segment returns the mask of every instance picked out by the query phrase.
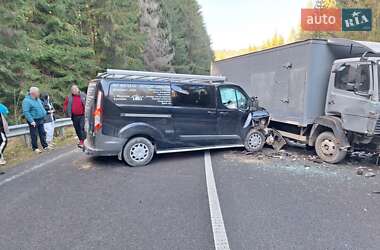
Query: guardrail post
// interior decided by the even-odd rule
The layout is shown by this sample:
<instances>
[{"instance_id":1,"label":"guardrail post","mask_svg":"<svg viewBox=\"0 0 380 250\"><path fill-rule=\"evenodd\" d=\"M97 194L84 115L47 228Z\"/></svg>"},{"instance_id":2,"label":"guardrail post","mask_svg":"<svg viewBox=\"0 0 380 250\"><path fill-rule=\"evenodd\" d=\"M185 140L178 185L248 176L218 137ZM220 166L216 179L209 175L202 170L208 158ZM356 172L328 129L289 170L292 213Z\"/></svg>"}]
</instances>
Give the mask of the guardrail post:
<instances>
[{"instance_id":1,"label":"guardrail post","mask_svg":"<svg viewBox=\"0 0 380 250\"><path fill-rule=\"evenodd\" d=\"M28 147L32 146L31 145L31 139L29 134L25 134L24 137L25 146Z\"/></svg>"},{"instance_id":2,"label":"guardrail post","mask_svg":"<svg viewBox=\"0 0 380 250\"><path fill-rule=\"evenodd\" d=\"M65 127L60 127L59 129L59 133L60 137L64 137L65 131Z\"/></svg>"}]
</instances>

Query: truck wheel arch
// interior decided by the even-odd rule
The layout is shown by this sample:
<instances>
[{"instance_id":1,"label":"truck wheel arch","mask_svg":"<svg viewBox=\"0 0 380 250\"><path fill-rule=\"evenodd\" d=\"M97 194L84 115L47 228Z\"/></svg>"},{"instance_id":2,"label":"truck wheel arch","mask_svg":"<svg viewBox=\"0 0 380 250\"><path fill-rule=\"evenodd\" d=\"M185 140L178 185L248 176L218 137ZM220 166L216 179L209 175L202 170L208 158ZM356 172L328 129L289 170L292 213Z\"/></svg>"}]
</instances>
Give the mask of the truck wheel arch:
<instances>
[{"instance_id":1,"label":"truck wheel arch","mask_svg":"<svg viewBox=\"0 0 380 250\"><path fill-rule=\"evenodd\" d=\"M314 146L317 138L319 134L327 130L331 130L334 134L338 141L341 147L349 147L351 146L348 140L343 128L343 124L341 118L333 116L321 116L315 120L310 132L310 136L308 144L310 146Z\"/></svg>"}]
</instances>

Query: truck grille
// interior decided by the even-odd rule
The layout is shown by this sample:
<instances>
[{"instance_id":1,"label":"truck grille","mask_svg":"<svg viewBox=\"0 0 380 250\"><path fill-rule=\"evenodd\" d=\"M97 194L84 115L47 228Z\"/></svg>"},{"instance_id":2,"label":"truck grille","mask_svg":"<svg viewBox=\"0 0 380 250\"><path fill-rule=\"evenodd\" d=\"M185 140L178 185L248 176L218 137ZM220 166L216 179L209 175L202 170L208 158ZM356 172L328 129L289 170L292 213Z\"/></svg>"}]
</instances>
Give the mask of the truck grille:
<instances>
[{"instance_id":1,"label":"truck grille","mask_svg":"<svg viewBox=\"0 0 380 250\"><path fill-rule=\"evenodd\" d=\"M376 123L374 133L376 134L380 134L380 119L378 119Z\"/></svg>"}]
</instances>

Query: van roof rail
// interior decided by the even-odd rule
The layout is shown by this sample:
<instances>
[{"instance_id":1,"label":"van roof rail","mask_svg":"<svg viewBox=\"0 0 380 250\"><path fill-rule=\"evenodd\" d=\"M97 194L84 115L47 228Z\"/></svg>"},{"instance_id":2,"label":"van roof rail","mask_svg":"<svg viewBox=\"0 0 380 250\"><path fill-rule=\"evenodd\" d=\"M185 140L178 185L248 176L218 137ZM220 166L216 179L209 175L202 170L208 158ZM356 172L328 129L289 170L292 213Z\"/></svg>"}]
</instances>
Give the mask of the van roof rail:
<instances>
[{"instance_id":1,"label":"van roof rail","mask_svg":"<svg viewBox=\"0 0 380 250\"><path fill-rule=\"evenodd\" d=\"M98 74L97 78L112 79L135 80L159 81L164 82L170 82L168 81L174 82L197 83L212 83L225 82L227 77L219 76L195 75L187 74L165 73L154 72L138 71L123 70L113 69L107 69L107 71L103 73Z\"/></svg>"}]
</instances>

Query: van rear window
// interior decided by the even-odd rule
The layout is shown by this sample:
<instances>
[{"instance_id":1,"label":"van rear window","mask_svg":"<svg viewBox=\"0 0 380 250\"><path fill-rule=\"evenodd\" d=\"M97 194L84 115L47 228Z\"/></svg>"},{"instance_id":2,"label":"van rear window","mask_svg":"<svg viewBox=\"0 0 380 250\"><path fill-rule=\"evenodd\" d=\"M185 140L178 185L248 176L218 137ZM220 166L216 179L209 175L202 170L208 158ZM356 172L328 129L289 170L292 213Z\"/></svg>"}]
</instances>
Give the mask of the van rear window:
<instances>
[{"instance_id":1,"label":"van rear window","mask_svg":"<svg viewBox=\"0 0 380 250\"><path fill-rule=\"evenodd\" d=\"M170 85L166 84L154 84L116 83L112 83L110 86L109 96L116 104L133 105L143 105L166 106L171 106L171 90Z\"/></svg>"}]
</instances>

